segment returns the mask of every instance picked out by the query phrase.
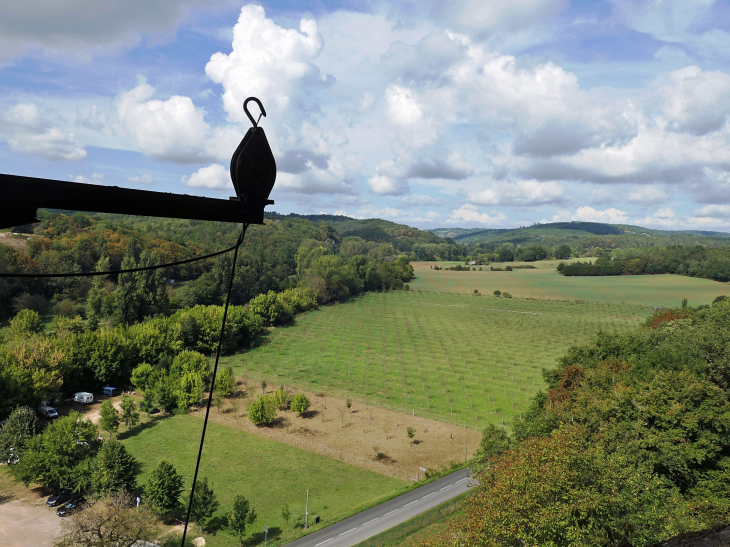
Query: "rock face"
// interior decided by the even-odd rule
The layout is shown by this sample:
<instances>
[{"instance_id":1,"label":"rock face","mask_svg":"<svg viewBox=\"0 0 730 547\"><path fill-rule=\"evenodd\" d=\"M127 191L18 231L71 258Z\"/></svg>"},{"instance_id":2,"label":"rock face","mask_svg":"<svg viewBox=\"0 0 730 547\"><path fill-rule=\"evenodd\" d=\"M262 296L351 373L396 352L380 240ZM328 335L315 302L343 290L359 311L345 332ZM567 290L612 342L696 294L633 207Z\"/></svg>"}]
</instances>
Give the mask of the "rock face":
<instances>
[{"instance_id":1,"label":"rock face","mask_svg":"<svg viewBox=\"0 0 730 547\"><path fill-rule=\"evenodd\" d=\"M730 526L722 526L717 528L695 532L685 533L655 545L652 547L726 547L730 546Z\"/></svg>"}]
</instances>

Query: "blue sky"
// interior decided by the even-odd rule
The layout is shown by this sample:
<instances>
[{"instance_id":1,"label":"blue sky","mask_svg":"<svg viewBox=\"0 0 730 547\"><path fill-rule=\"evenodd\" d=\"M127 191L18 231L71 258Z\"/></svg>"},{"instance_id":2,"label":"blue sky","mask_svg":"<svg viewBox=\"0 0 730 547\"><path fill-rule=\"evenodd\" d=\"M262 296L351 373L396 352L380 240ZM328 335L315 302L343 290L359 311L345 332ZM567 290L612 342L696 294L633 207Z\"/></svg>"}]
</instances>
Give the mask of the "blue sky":
<instances>
[{"instance_id":1,"label":"blue sky","mask_svg":"<svg viewBox=\"0 0 730 547\"><path fill-rule=\"evenodd\" d=\"M73 0L60 3L0 0L0 172L218 197L232 195L227 163L249 124L241 105L246 96L259 96L269 115L261 121L277 158L278 174L272 209L282 213L326 213L385 218L419 227L510 227L546 221L581 220L639 224L656 228L730 230L730 3L710 0L594 1L542 0L481 0L373 2L232 2L228 0L130 0L119 3Z\"/></svg>"}]
</instances>

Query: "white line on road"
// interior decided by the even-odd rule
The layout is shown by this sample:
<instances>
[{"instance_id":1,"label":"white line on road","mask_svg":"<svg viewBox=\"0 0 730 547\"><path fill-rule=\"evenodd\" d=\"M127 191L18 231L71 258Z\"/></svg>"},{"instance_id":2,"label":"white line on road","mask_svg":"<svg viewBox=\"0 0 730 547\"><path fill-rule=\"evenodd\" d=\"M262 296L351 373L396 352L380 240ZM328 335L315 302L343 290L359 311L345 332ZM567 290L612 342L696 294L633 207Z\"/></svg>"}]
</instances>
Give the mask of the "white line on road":
<instances>
[{"instance_id":1,"label":"white line on road","mask_svg":"<svg viewBox=\"0 0 730 547\"><path fill-rule=\"evenodd\" d=\"M422 497L421 499L423 499L430 496L435 494L437 492L433 492L427 495Z\"/></svg>"},{"instance_id":2,"label":"white line on road","mask_svg":"<svg viewBox=\"0 0 730 547\"><path fill-rule=\"evenodd\" d=\"M464 478L460 480L455 482L454 484L467 480L467 478Z\"/></svg>"},{"instance_id":3,"label":"white line on road","mask_svg":"<svg viewBox=\"0 0 730 547\"><path fill-rule=\"evenodd\" d=\"M417 502L419 500L414 500L416 501L410 502L410 503L403 506L404 507L406 507Z\"/></svg>"},{"instance_id":4,"label":"white line on road","mask_svg":"<svg viewBox=\"0 0 730 547\"><path fill-rule=\"evenodd\" d=\"M450 487L452 485L448 485L444 487L439 490L445 490L445 489Z\"/></svg>"},{"instance_id":5,"label":"white line on road","mask_svg":"<svg viewBox=\"0 0 730 547\"><path fill-rule=\"evenodd\" d=\"M316 547L332 540L334 538L329 538L329 539L319 543L314 546Z\"/></svg>"},{"instance_id":6,"label":"white line on road","mask_svg":"<svg viewBox=\"0 0 730 547\"><path fill-rule=\"evenodd\" d=\"M372 519L372 520L367 522L360 526L364 526L373 522L376 520L378 520L378 518L374 518L376 519Z\"/></svg>"},{"instance_id":7,"label":"white line on road","mask_svg":"<svg viewBox=\"0 0 730 547\"><path fill-rule=\"evenodd\" d=\"M352 528L354 529L351 529L347 531L340 534L340 536L344 535L352 531L356 530L356 528Z\"/></svg>"},{"instance_id":8,"label":"white line on road","mask_svg":"<svg viewBox=\"0 0 730 547\"><path fill-rule=\"evenodd\" d=\"M385 514L384 516L386 516L397 511L398 509L391 511L390 512Z\"/></svg>"}]
</instances>

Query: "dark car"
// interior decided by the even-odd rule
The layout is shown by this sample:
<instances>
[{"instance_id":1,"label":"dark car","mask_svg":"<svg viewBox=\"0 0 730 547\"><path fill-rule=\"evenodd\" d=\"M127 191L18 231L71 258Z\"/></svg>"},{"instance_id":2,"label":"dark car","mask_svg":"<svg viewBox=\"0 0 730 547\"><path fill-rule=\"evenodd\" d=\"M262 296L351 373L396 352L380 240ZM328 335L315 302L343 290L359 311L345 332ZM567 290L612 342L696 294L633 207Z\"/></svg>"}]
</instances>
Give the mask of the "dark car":
<instances>
[{"instance_id":1,"label":"dark car","mask_svg":"<svg viewBox=\"0 0 730 547\"><path fill-rule=\"evenodd\" d=\"M71 499L74 494L71 489L63 489L50 496L45 504L50 507L54 507L63 503Z\"/></svg>"},{"instance_id":2,"label":"dark car","mask_svg":"<svg viewBox=\"0 0 730 547\"><path fill-rule=\"evenodd\" d=\"M68 502L62 506L58 508L56 513L60 517L67 516L80 509L84 506L86 500L81 496L76 496Z\"/></svg>"}]
</instances>

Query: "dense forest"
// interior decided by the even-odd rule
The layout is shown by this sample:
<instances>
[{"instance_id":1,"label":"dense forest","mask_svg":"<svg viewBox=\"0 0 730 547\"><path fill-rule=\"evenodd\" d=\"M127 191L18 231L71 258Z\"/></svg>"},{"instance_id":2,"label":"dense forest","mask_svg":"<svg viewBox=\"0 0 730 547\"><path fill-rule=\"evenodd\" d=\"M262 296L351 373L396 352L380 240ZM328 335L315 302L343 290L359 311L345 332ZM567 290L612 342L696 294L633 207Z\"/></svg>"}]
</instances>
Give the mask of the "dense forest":
<instances>
[{"instance_id":1,"label":"dense forest","mask_svg":"<svg viewBox=\"0 0 730 547\"><path fill-rule=\"evenodd\" d=\"M445 241L432 234L385 221L347 221L342 234L329 222L274 214L264 225L249 226L239 257L232 303L242 305L259 294L305 285L316 291L319 301L324 302L355 292L391 287L411 277L406 262L413 259L440 259L444 256L463 258L464 248ZM7 235L0 243L0 272L37 273L103 271L177 261L218 251L235 244L240 229L234 224L112 215L65 214L40 210L38 224L26 227L27 234ZM225 273L229 271L231 256L224 255L217 258L164 269L154 274L110 276L106 278L20 279L0 279L0 319L11 317L21 309L33 309L43 314L111 317L117 323L191 306L222 303ZM125 293L137 293L137 301L131 297L132 313L118 311Z\"/></svg>"},{"instance_id":2,"label":"dense forest","mask_svg":"<svg viewBox=\"0 0 730 547\"><path fill-rule=\"evenodd\" d=\"M472 465L477 472L476 492L467 503L465 515L451 523L449 532L426 544L437 545L512 546L516 545L649 546L676 535L727 523L730 516L730 337L730 301L721 297L710 307L664 310L649 318L644 326L628 334L599 333L590 344L570 348L555 370L543 371L549 391L536 394L528 411L514 421L512 436L502 428L487 427Z\"/></svg>"}]
</instances>

